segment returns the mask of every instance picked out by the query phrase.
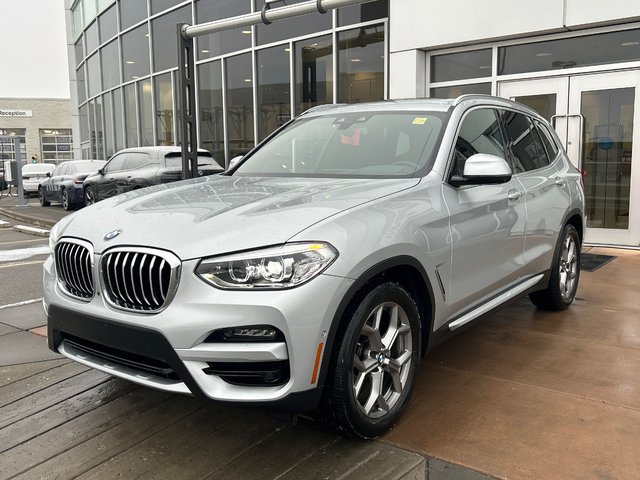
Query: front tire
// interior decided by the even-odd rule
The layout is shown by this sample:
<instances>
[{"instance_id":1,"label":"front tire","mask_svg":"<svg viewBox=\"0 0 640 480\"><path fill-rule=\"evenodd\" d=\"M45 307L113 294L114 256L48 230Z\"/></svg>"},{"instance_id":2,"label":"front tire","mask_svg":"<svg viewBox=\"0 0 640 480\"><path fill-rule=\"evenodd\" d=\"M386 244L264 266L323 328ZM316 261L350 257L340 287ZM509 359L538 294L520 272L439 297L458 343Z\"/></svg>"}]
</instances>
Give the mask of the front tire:
<instances>
[{"instance_id":1,"label":"front tire","mask_svg":"<svg viewBox=\"0 0 640 480\"><path fill-rule=\"evenodd\" d=\"M39 202L42 207L45 207L50 206L50 202L46 200L43 189L39 187L38 192Z\"/></svg>"},{"instance_id":2,"label":"front tire","mask_svg":"<svg viewBox=\"0 0 640 480\"><path fill-rule=\"evenodd\" d=\"M530 299L538 308L543 310L558 311L566 309L574 300L577 290L580 273L580 238L577 231L573 225L569 224L564 227L560 237L560 241L556 248L549 278L548 288L530 294Z\"/></svg>"},{"instance_id":3,"label":"front tire","mask_svg":"<svg viewBox=\"0 0 640 480\"><path fill-rule=\"evenodd\" d=\"M374 438L387 432L393 427L406 407L414 384L420 356L421 330L420 315L415 302L406 290L398 284L390 282L374 287L361 301L357 307L346 314L350 316L345 332L337 337L340 343L335 346L338 350L332 369L333 374L329 385L330 391L329 400L332 415L339 428L354 436L366 439Z\"/></svg>"}]
</instances>

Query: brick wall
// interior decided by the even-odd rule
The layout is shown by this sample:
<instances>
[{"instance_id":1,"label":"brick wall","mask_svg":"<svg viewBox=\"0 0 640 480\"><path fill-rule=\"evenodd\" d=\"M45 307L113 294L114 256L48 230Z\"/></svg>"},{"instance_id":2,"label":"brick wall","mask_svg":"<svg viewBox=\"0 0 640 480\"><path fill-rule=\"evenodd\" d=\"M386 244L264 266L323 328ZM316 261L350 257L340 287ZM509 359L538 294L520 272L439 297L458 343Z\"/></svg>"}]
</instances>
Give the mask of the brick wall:
<instances>
[{"instance_id":1,"label":"brick wall","mask_svg":"<svg viewBox=\"0 0 640 480\"><path fill-rule=\"evenodd\" d=\"M42 160L42 155L40 141L40 129L71 129L70 99L37 99L15 98L0 98L0 110L32 110L32 117L0 117L0 129L13 128L26 128L26 160L30 161L33 155L37 155L38 161Z\"/></svg>"}]
</instances>

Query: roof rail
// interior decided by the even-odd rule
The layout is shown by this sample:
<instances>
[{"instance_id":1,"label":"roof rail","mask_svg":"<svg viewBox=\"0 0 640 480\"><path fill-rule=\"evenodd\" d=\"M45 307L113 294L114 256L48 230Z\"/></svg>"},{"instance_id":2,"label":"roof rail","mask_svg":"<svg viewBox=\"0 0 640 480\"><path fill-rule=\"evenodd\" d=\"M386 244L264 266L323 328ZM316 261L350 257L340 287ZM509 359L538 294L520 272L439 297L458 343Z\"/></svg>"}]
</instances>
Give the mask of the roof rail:
<instances>
[{"instance_id":1,"label":"roof rail","mask_svg":"<svg viewBox=\"0 0 640 480\"><path fill-rule=\"evenodd\" d=\"M459 104L463 101L475 98L485 98L487 97L496 98L496 97L492 95L482 94L463 94L454 99L453 104L451 105L456 106Z\"/></svg>"},{"instance_id":2,"label":"roof rail","mask_svg":"<svg viewBox=\"0 0 640 480\"><path fill-rule=\"evenodd\" d=\"M337 104L323 104L314 106L306 110L299 115L300 116L315 112L324 110L339 106L346 105L345 103L339 103Z\"/></svg>"}]
</instances>

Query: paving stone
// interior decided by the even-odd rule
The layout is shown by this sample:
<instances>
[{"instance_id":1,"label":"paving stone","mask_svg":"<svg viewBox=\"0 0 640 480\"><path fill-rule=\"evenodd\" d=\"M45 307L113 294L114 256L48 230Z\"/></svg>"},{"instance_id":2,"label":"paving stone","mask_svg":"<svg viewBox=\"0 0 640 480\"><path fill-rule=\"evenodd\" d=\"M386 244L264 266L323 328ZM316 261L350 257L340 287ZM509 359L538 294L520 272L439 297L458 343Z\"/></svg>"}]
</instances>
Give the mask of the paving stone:
<instances>
[{"instance_id":1,"label":"paving stone","mask_svg":"<svg viewBox=\"0 0 640 480\"><path fill-rule=\"evenodd\" d=\"M0 324L0 336L5 335L9 333L15 333L19 331L21 331L20 330L12 326L1 323Z\"/></svg>"},{"instance_id":2,"label":"paving stone","mask_svg":"<svg viewBox=\"0 0 640 480\"><path fill-rule=\"evenodd\" d=\"M428 480L490 480L494 478L458 465L452 464L438 459L430 458L428 461Z\"/></svg>"},{"instance_id":3,"label":"paving stone","mask_svg":"<svg viewBox=\"0 0 640 480\"><path fill-rule=\"evenodd\" d=\"M37 327L29 330L29 332L46 338L48 334L47 331L47 326L43 326L41 327Z\"/></svg>"},{"instance_id":4,"label":"paving stone","mask_svg":"<svg viewBox=\"0 0 640 480\"><path fill-rule=\"evenodd\" d=\"M59 358L60 359L25 364L0 367L0 395L4 397L5 393L2 387L33 376L70 362L70 360L63 358ZM24 392L24 396L28 394L28 392ZM0 405L2 405L2 401L0 401Z\"/></svg>"},{"instance_id":5,"label":"paving stone","mask_svg":"<svg viewBox=\"0 0 640 480\"><path fill-rule=\"evenodd\" d=\"M24 330L28 330L34 328L46 325L47 321L45 312L41 302L36 302L28 304L4 309L0 311L0 318L2 323Z\"/></svg>"},{"instance_id":6,"label":"paving stone","mask_svg":"<svg viewBox=\"0 0 640 480\"><path fill-rule=\"evenodd\" d=\"M0 336L0 366L4 366L62 358L59 354L53 352L48 348L46 339L40 336L28 332L21 331Z\"/></svg>"},{"instance_id":7,"label":"paving stone","mask_svg":"<svg viewBox=\"0 0 640 480\"><path fill-rule=\"evenodd\" d=\"M12 423L2 429L2 441L0 445L0 453L6 451L58 427L66 429L67 423L112 401L139 388L136 384L119 379L112 379L77 395L66 398L61 402L39 412Z\"/></svg>"}]
</instances>

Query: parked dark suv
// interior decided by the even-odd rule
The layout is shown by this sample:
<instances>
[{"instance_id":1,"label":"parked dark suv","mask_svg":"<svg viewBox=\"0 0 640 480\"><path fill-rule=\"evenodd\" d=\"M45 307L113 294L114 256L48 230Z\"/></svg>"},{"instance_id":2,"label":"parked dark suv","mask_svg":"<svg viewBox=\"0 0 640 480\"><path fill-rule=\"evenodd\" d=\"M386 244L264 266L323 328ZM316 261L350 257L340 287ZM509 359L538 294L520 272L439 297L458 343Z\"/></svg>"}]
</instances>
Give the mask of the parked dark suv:
<instances>
[{"instance_id":1,"label":"parked dark suv","mask_svg":"<svg viewBox=\"0 0 640 480\"><path fill-rule=\"evenodd\" d=\"M149 186L176 181L182 179L182 164L180 147L164 147L154 146L125 149L118 152L109 160L105 166L96 173L86 178L84 182L85 204L88 205L121 193ZM219 173L224 170L207 150L198 150L198 175L201 176Z\"/></svg>"}]
</instances>

